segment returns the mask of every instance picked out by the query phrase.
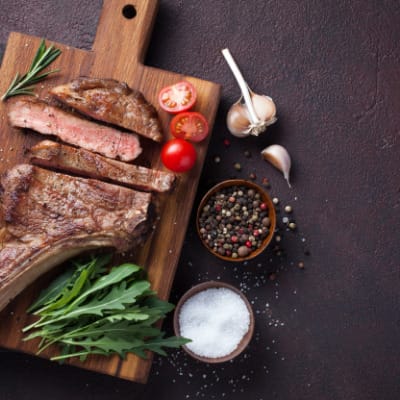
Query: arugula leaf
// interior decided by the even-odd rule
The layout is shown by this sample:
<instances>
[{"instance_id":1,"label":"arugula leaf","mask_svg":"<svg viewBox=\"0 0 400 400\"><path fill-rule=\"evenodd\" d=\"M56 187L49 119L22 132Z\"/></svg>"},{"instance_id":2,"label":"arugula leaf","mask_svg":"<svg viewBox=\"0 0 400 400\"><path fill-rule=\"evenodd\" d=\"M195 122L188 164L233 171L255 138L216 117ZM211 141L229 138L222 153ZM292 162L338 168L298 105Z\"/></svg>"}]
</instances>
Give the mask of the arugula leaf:
<instances>
[{"instance_id":1,"label":"arugula leaf","mask_svg":"<svg viewBox=\"0 0 400 400\"><path fill-rule=\"evenodd\" d=\"M140 281L135 283L128 288L126 288L126 282L122 282L119 286L114 286L108 294L101 299L95 298L89 302L84 304L72 311L66 313L62 318L76 318L82 315L97 315L102 316L106 310L125 310L125 304L134 304L136 297L143 293L150 285L150 283L146 281Z\"/></svg>"},{"instance_id":2,"label":"arugula leaf","mask_svg":"<svg viewBox=\"0 0 400 400\"><path fill-rule=\"evenodd\" d=\"M188 339L176 337L164 338L164 334L154 325L174 308L173 304L160 300L150 288L150 283L144 277L144 270L137 265L126 263L108 270L105 268L111 256L102 256L86 261L78 260L74 262L75 269L67 271L55 280L39 297L29 309L41 318L24 328L24 332L34 329L24 340L41 338L38 349L38 354L55 343L60 347L60 354L51 359L62 361L71 357L78 357L84 361L89 354L98 354L106 356L117 353L121 358L125 358L128 352L146 358L149 350L163 355L167 354L163 348L177 348L187 343Z\"/></svg>"},{"instance_id":3,"label":"arugula leaf","mask_svg":"<svg viewBox=\"0 0 400 400\"><path fill-rule=\"evenodd\" d=\"M52 302L56 300L60 295L61 290L65 287L71 278L74 272L72 269L67 270L52 282L50 286L46 290L42 291L40 295L36 301L28 308L27 312L30 313L39 308Z\"/></svg>"},{"instance_id":4,"label":"arugula leaf","mask_svg":"<svg viewBox=\"0 0 400 400\"><path fill-rule=\"evenodd\" d=\"M42 305L47 305L39 310L37 310L35 314L42 314L47 311L59 308L66 304L78 294L81 288L85 285L87 280L90 278L98 264L96 259L92 259L89 263L78 265L74 272L72 269L65 272L65 280L60 283L58 296L53 297L52 301L48 301ZM57 290L58 286L53 289Z\"/></svg>"},{"instance_id":5,"label":"arugula leaf","mask_svg":"<svg viewBox=\"0 0 400 400\"><path fill-rule=\"evenodd\" d=\"M146 298L143 303L143 305L152 308L159 310L164 315L168 313L174 309L175 307L174 305L166 301L164 301L160 299L155 296L151 296L151 297Z\"/></svg>"},{"instance_id":6,"label":"arugula leaf","mask_svg":"<svg viewBox=\"0 0 400 400\"><path fill-rule=\"evenodd\" d=\"M157 353L161 355L166 355L165 351L161 347L175 348L188 343L190 342L190 340L185 338L175 337L164 338L163 335L161 335L153 339L151 339L146 342L144 347L148 350L150 350Z\"/></svg>"},{"instance_id":7,"label":"arugula leaf","mask_svg":"<svg viewBox=\"0 0 400 400\"><path fill-rule=\"evenodd\" d=\"M118 267L114 267L109 274L101 277L87 290L80 295L70 306L70 309L80 304L84 300L91 294L101 290L116 283L118 283L141 269L139 266L132 264L123 264Z\"/></svg>"}]
</instances>

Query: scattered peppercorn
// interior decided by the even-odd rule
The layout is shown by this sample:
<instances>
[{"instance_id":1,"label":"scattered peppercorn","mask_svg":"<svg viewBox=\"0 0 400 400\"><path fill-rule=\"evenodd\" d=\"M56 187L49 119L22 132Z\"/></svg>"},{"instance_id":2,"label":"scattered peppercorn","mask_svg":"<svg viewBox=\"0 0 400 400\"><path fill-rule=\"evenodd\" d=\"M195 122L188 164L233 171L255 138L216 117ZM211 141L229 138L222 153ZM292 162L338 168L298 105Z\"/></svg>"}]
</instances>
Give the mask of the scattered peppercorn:
<instances>
[{"instance_id":1,"label":"scattered peppercorn","mask_svg":"<svg viewBox=\"0 0 400 400\"><path fill-rule=\"evenodd\" d=\"M250 179L252 180L256 180L256 174L254 173L250 173L249 176Z\"/></svg>"},{"instance_id":2,"label":"scattered peppercorn","mask_svg":"<svg viewBox=\"0 0 400 400\"><path fill-rule=\"evenodd\" d=\"M289 222L289 218L287 217L283 217L282 220L283 223L286 224Z\"/></svg>"},{"instance_id":3,"label":"scattered peppercorn","mask_svg":"<svg viewBox=\"0 0 400 400\"><path fill-rule=\"evenodd\" d=\"M273 204L277 205L278 203L279 205L279 199L276 197L275 196L272 200Z\"/></svg>"},{"instance_id":4,"label":"scattered peppercorn","mask_svg":"<svg viewBox=\"0 0 400 400\"><path fill-rule=\"evenodd\" d=\"M290 205L286 205L284 209L285 212L287 213L291 213L293 211L291 206Z\"/></svg>"},{"instance_id":5,"label":"scattered peppercorn","mask_svg":"<svg viewBox=\"0 0 400 400\"><path fill-rule=\"evenodd\" d=\"M229 139L226 139L226 137L223 141L223 143L225 147L229 147L231 143L230 143Z\"/></svg>"},{"instance_id":6,"label":"scattered peppercorn","mask_svg":"<svg viewBox=\"0 0 400 400\"><path fill-rule=\"evenodd\" d=\"M270 184L268 178L264 177L262 179L262 185L267 188L270 188Z\"/></svg>"},{"instance_id":7,"label":"scattered peppercorn","mask_svg":"<svg viewBox=\"0 0 400 400\"><path fill-rule=\"evenodd\" d=\"M235 162L234 167L237 171L240 171L242 168L240 163L236 163Z\"/></svg>"},{"instance_id":8,"label":"scattered peppercorn","mask_svg":"<svg viewBox=\"0 0 400 400\"><path fill-rule=\"evenodd\" d=\"M219 156L215 156L214 158L214 162L218 164L219 162L220 164L221 158Z\"/></svg>"},{"instance_id":9,"label":"scattered peppercorn","mask_svg":"<svg viewBox=\"0 0 400 400\"><path fill-rule=\"evenodd\" d=\"M304 261L303 263L302 261L298 263L298 267L301 269L304 269Z\"/></svg>"},{"instance_id":10,"label":"scattered peppercorn","mask_svg":"<svg viewBox=\"0 0 400 400\"><path fill-rule=\"evenodd\" d=\"M294 222L290 222L288 225L289 229L294 230L297 228L296 224Z\"/></svg>"},{"instance_id":11,"label":"scattered peppercorn","mask_svg":"<svg viewBox=\"0 0 400 400\"><path fill-rule=\"evenodd\" d=\"M245 153L244 154L246 158L250 158L251 156L251 152L247 150L243 152Z\"/></svg>"}]
</instances>

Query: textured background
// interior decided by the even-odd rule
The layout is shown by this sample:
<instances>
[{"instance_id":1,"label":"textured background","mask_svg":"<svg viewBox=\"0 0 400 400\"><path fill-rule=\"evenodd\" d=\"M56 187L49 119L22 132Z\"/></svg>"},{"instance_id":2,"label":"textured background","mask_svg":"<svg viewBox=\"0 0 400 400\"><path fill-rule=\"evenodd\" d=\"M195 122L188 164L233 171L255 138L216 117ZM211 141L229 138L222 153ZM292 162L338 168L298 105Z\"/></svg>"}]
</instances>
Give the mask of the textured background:
<instances>
[{"instance_id":1,"label":"textured background","mask_svg":"<svg viewBox=\"0 0 400 400\"><path fill-rule=\"evenodd\" d=\"M396 1L359 0L293 1L242 0L230 1L162 0L146 60L146 64L218 82L223 85L222 99L196 202L213 183L233 176L246 177L255 172L259 184L264 176L271 181L271 194L281 199L281 205L292 204L298 232L287 232L281 222L281 255L272 248L249 264L229 265L213 258L203 249L196 235L192 218L171 296L174 303L193 284L210 279L221 279L242 288L252 303L256 314L255 336L247 351L233 362L217 366L199 364L178 350L165 359L156 357L148 384L140 385L7 351L0 351L0 399L161 399L307 399L400 399L399 339L400 334L399 269L399 225L400 47L400 3ZM40 1L0 0L0 50L2 54L10 31L19 31L87 49L91 46L102 4L101 0ZM220 53L223 47L229 47L254 91L270 95L277 103L279 120L263 137L240 140L229 135L224 121L228 108L239 96L239 90ZM278 172L260 158L259 151L272 142L288 147L293 159L292 190L288 188ZM236 161L241 163L243 169L239 173L233 166ZM164 327L171 330L171 320L166 320ZM305 263L304 271L297 268L300 261ZM220 164L214 163L215 156L222 158ZM252 152L250 159L244 155L245 150Z\"/></svg>"}]
</instances>

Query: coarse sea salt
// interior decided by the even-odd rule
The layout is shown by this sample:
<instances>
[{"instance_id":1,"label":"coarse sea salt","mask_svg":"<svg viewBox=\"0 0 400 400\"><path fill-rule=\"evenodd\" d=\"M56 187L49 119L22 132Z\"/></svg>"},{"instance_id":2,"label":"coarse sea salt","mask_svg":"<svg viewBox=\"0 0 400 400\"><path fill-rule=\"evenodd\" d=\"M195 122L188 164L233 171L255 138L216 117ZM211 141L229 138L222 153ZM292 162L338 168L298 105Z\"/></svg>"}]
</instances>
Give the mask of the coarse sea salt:
<instances>
[{"instance_id":1,"label":"coarse sea salt","mask_svg":"<svg viewBox=\"0 0 400 400\"><path fill-rule=\"evenodd\" d=\"M200 292L192 296L182 305L179 317L180 335L193 341L185 345L189 350L198 355L203 357L216 358L227 356L233 352L249 329L250 323L250 313L244 301L238 294L231 290L226 288L211 288Z\"/></svg>"}]
</instances>

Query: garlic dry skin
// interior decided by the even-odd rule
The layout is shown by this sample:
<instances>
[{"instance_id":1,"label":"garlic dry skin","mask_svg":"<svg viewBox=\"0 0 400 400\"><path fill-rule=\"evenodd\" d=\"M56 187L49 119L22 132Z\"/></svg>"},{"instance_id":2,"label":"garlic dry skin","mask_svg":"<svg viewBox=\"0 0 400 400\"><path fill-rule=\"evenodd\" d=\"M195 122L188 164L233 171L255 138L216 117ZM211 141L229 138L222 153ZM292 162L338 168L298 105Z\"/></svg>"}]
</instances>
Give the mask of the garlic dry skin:
<instances>
[{"instance_id":1,"label":"garlic dry skin","mask_svg":"<svg viewBox=\"0 0 400 400\"><path fill-rule=\"evenodd\" d=\"M289 175L291 166L291 159L289 154L287 150L283 146L275 144L267 147L261 151L263 158L271 163L275 167L280 170L283 174L285 179L290 187L291 187L289 179Z\"/></svg>"},{"instance_id":2,"label":"garlic dry skin","mask_svg":"<svg viewBox=\"0 0 400 400\"><path fill-rule=\"evenodd\" d=\"M258 120L254 122L251 121L251 117L248 108L241 98L235 103L230 108L227 115L227 125L228 129L234 136L242 138L251 135L257 136L261 133L265 131L268 126L276 122L276 106L272 99L268 96L259 95L252 92L250 92L251 98L256 116L257 116Z\"/></svg>"},{"instance_id":3,"label":"garlic dry skin","mask_svg":"<svg viewBox=\"0 0 400 400\"><path fill-rule=\"evenodd\" d=\"M256 94L250 90L230 52L228 49L223 49L222 53L226 60L242 92L242 97L235 103L231 107L227 115L227 125L230 132L235 136L243 138L249 135L257 136L261 133L265 131L267 127L276 121L276 108L275 104L271 98L267 96Z\"/></svg>"}]
</instances>

